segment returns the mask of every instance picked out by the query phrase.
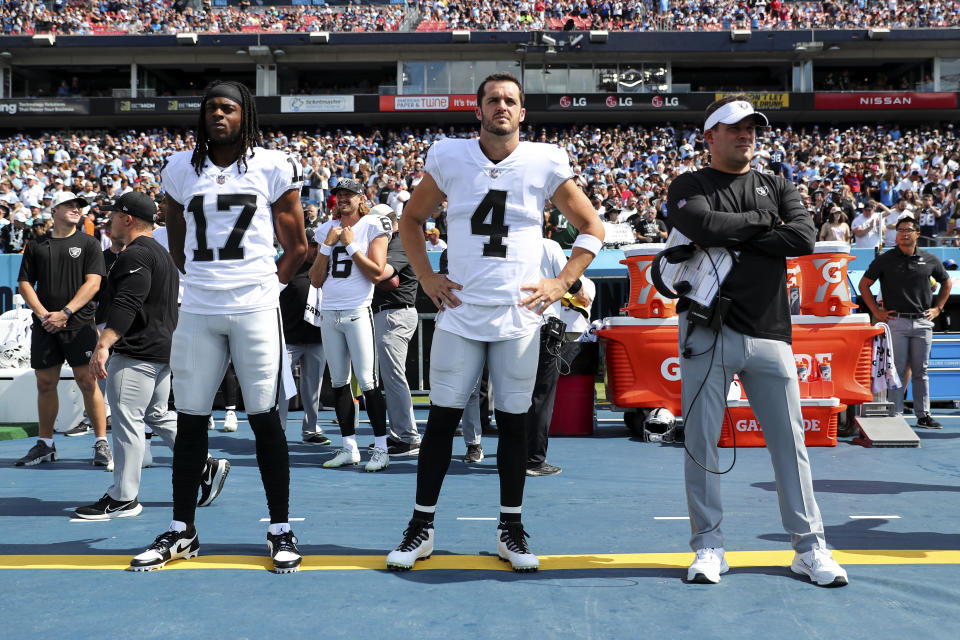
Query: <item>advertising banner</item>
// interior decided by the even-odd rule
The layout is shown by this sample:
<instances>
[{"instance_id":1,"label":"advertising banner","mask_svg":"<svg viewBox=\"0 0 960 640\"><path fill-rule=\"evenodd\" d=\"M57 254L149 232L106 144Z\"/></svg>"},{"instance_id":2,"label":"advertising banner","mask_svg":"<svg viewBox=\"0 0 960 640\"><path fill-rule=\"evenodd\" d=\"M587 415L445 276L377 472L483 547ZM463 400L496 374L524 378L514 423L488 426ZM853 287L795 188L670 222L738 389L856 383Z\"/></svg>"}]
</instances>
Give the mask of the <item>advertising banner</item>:
<instances>
[{"instance_id":1,"label":"advertising banner","mask_svg":"<svg viewBox=\"0 0 960 640\"><path fill-rule=\"evenodd\" d=\"M944 92L854 92L850 93L815 93L815 110L889 110L930 109L957 109L957 94Z\"/></svg>"},{"instance_id":2,"label":"advertising banner","mask_svg":"<svg viewBox=\"0 0 960 640\"><path fill-rule=\"evenodd\" d=\"M300 95L296 96L281 96L281 113L309 113L334 112L347 113L355 111L354 95Z\"/></svg>"},{"instance_id":3,"label":"advertising banner","mask_svg":"<svg viewBox=\"0 0 960 640\"><path fill-rule=\"evenodd\" d=\"M89 99L45 99L0 99L0 119L4 116L27 115L54 115L59 114L86 115L90 113Z\"/></svg>"},{"instance_id":4,"label":"advertising banner","mask_svg":"<svg viewBox=\"0 0 960 640\"><path fill-rule=\"evenodd\" d=\"M424 95L396 96L390 95L380 96L380 112L415 111L473 111L476 106L476 96L472 94L455 94L451 95Z\"/></svg>"}]
</instances>

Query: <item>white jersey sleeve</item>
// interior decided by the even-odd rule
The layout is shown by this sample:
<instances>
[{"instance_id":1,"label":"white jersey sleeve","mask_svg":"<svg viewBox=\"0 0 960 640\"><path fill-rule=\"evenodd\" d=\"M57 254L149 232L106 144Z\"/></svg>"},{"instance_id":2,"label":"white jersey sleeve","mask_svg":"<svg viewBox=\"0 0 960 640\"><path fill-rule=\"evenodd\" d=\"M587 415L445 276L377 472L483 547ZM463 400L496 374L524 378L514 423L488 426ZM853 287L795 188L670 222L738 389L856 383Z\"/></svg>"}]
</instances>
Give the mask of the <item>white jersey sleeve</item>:
<instances>
[{"instance_id":1,"label":"white jersey sleeve","mask_svg":"<svg viewBox=\"0 0 960 640\"><path fill-rule=\"evenodd\" d=\"M371 304L375 286L356 266L343 245L338 243L329 257L327 277L322 288L321 310L345 310L366 307ZM364 254L368 254L370 245L378 237L392 234L392 224L388 218L374 214L366 214L353 226L354 234L354 243ZM330 220L316 229L315 236L318 243L323 243L330 229L340 224L339 220Z\"/></svg>"}]
</instances>

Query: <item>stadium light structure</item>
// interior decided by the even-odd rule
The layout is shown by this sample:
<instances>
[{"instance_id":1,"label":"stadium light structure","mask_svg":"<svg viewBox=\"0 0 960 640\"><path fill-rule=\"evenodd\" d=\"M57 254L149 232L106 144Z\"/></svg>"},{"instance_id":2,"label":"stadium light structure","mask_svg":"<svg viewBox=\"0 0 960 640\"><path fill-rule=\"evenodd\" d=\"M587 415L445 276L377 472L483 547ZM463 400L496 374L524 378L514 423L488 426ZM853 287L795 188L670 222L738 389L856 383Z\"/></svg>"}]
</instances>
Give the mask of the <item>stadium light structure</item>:
<instances>
[{"instance_id":1,"label":"stadium light structure","mask_svg":"<svg viewBox=\"0 0 960 640\"><path fill-rule=\"evenodd\" d=\"M752 34L751 30L749 29L731 28L730 33L730 40L734 42L748 42Z\"/></svg>"},{"instance_id":2,"label":"stadium light structure","mask_svg":"<svg viewBox=\"0 0 960 640\"><path fill-rule=\"evenodd\" d=\"M591 30L589 33L589 39L591 43L606 43L609 38L609 32L606 30Z\"/></svg>"},{"instance_id":3,"label":"stadium light structure","mask_svg":"<svg viewBox=\"0 0 960 640\"><path fill-rule=\"evenodd\" d=\"M45 46L50 47L55 45L56 39L56 35L49 33L45 33L43 34L36 34L32 36L31 41L34 46Z\"/></svg>"},{"instance_id":4,"label":"stadium light structure","mask_svg":"<svg viewBox=\"0 0 960 640\"><path fill-rule=\"evenodd\" d=\"M550 47L555 47L558 43L557 39L545 34L541 34L541 43Z\"/></svg>"},{"instance_id":5,"label":"stadium light structure","mask_svg":"<svg viewBox=\"0 0 960 640\"><path fill-rule=\"evenodd\" d=\"M263 45L250 45L247 49L250 56L259 57L266 57L271 55L271 51L269 46Z\"/></svg>"},{"instance_id":6,"label":"stadium light structure","mask_svg":"<svg viewBox=\"0 0 960 640\"><path fill-rule=\"evenodd\" d=\"M311 44L328 44L330 39L330 33L327 31L315 31L309 33L309 39Z\"/></svg>"},{"instance_id":7,"label":"stadium light structure","mask_svg":"<svg viewBox=\"0 0 960 640\"><path fill-rule=\"evenodd\" d=\"M570 38L568 42L568 46L572 48L580 45L584 38L584 34L579 34Z\"/></svg>"},{"instance_id":8,"label":"stadium light structure","mask_svg":"<svg viewBox=\"0 0 960 640\"><path fill-rule=\"evenodd\" d=\"M869 39L874 40L884 40L888 38L890 34L890 30L886 28L872 28L868 30L867 35Z\"/></svg>"},{"instance_id":9,"label":"stadium light structure","mask_svg":"<svg viewBox=\"0 0 960 640\"><path fill-rule=\"evenodd\" d=\"M180 33L176 35L176 41L178 45L189 46L195 46L197 43L198 37L196 33Z\"/></svg>"},{"instance_id":10,"label":"stadium light structure","mask_svg":"<svg viewBox=\"0 0 960 640\"><path fill-rule=\"evenodd\" d=\"M451 32L451 39L453 43L469 43L471 38L471 34L469 30L463 29L456 29Z\"/></svg>"}]
</instances>

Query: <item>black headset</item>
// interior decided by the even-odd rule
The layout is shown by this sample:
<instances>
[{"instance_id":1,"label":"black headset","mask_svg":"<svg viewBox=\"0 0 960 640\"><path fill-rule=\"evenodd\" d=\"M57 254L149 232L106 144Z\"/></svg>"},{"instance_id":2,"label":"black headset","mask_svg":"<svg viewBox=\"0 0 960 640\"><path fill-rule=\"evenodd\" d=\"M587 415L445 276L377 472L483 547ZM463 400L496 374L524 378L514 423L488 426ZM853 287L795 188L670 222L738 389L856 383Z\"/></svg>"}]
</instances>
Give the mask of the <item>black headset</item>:
<instances>
[{"instance_id":1,"label":"black headset","mask_svg":"<svg viewBox=\"0 0 960 640\"><path fill-rule=\"evenodd\" d=\"M676 299L690 292L692 287L689 282L683 281L674 283L674 288L669 287L662 279L661 269L663 259L672 264L684 262L693 257L698 249L694 243L679 245L665 249L657 254L654 259L650 271L650 277L657 291L666 298Z\"/></svg>"}]
</instances>

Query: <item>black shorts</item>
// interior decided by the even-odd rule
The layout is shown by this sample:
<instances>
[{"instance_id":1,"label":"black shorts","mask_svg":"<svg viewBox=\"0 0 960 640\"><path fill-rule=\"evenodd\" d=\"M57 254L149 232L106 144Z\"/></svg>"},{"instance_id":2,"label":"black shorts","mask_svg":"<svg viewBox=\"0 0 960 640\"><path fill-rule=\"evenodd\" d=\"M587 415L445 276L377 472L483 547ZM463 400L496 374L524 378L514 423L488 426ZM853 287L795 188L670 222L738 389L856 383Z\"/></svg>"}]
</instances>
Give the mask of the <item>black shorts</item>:
<instances>
[{"instance_id":1,"label":"black shorts","mask_svg":"<svg viewBox=\"0 0 960 640\"><path fill-rule=\"evenodd\" d=\"M71 367L88 365L98 339L98 334L94 324L83 325L73 330L50 333L43 329L39 322L34 322L32 331L31 344L31 367L36 370L40 370L62 365L65 360Z\"/></svg>"}]
</instances>

